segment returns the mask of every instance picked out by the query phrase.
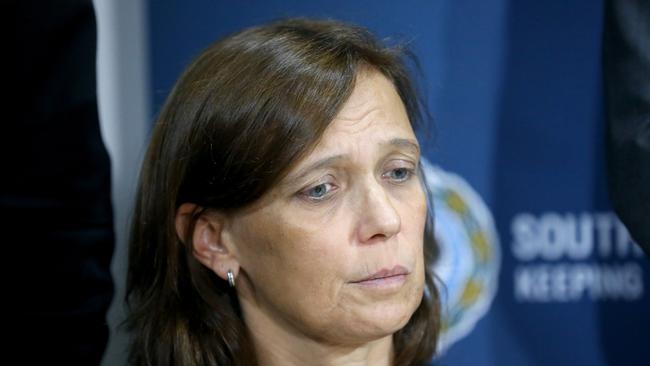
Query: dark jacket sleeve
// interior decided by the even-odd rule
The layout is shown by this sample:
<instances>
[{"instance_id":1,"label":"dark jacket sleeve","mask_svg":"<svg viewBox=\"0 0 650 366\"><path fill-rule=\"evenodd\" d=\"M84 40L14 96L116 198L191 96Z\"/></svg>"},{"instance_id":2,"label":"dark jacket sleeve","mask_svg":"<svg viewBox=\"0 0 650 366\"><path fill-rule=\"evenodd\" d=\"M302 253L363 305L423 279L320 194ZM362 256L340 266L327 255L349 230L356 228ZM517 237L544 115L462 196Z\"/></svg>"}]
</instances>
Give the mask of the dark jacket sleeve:
<instances>
[{"instance_id":1,"label":"dark jacket sleeve","mask_svg":"<svg viewBox=\"0 0 650 366\"><path fill-rule=\"evenodd\" d=\"M610 196L615 210L635 241L650 255L650 0L606 0L603 53L607 128L607 147L609 186Z\"/></svg>"},{"instance_id":2,"label":"dark jacket sleeve","mask_svg":"<svg viewBox=\"0 0 650 366\"><path fill-rule=\"evenodd\" d=\"M2 157L3 179L0 200L3 215L5 255L10 269L7 275L15 286L6 301L18 310L18 330L9 337L19 353L18 364L35 364L95 365L100 363L108 338L106 314L114 293L110 265L114 242L112 211L110 195L110 162L100 134L96 90L96 25L92 0L41 1L22 0L12 2L14 28L11 46L4 54L11 63L7 70L8 84L3 85L11 95L2 125L3 137Z\"/></svg>"}]
</instances>

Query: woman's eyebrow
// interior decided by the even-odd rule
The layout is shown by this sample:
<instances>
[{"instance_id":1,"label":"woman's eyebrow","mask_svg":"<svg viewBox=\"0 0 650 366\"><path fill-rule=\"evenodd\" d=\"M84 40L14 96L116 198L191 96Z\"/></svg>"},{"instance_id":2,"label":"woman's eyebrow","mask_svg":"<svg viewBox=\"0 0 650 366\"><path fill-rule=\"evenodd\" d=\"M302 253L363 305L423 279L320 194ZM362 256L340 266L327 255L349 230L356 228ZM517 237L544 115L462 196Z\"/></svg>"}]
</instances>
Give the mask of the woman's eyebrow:
<instances>
[{"instance_id":1,"label":"woman's eyebrow","mask_svg":"<svg viewBox=\"0 0 650 366\"><path fill-rule=\"evenodd\" d=\"M395 147L404 148L411 150L416 154L420 154L420 148L416 141L411 139L403 138L394 138L385 143L382 145L387 145Z\"/></svg>"},{"instance_id":2,"label":"woman's eyebrow","mask_svg":"<svg viewBox=\"0 0 650 366\"><path fill-rule=\"evenodd\" d=\"M320 159L299 170L295 175L290 176L289 181L293 181L300 180L311 172L334 164L344 159L347 156L344 154L340 154ZM411 139L403 138L394 138L379 145L394 146L392 147L404 148L410 150L415 154L419 155L420 149L416 141Z\"/></svg>"},{"instance_id":3,"label":"woman's eyebrow","mask_svg":"<svg viewBox=\"0 0 650 366\"><path fill-rule=\"evenodd\" d=\"M324 158L316 161L304 168L294 175L290 180L299 180L310 173L312 171L320 169L334 164L338 162L343 159L347 155L339 154L341 155L336 155Z\"/></svg>"}]
</instances>

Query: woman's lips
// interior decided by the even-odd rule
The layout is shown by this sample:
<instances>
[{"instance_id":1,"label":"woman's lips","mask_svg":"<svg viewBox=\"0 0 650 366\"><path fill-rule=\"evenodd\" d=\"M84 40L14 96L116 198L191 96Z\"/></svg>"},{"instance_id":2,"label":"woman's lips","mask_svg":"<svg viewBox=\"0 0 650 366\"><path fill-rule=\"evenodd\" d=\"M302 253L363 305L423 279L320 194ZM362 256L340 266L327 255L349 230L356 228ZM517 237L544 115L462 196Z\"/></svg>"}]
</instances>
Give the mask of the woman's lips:
<instances>
[{"instance_id":1,"label":"woman's lips","mask_svg":"<svg viewBox=\"0 0 650 366\"><path fill-rule=\"evenodd\" d=\"M366 287L391 287L400 285L406 281L406 277L411 273L404 267L400 265L397 265L390 269L384 268L360 280L352 281L352 283Z\"/></svg>"}]
</instances>

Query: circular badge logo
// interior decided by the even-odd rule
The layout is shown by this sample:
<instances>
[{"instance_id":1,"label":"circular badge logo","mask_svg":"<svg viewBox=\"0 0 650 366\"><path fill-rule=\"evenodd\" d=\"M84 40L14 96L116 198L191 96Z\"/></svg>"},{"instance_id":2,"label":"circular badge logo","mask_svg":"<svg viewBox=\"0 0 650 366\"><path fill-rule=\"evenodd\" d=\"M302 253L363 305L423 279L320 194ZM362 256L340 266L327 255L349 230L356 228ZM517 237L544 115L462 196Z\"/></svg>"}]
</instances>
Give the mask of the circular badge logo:
<instances>
[{"instance_id":1,"label":"circular badge logo","mask_svg":"<svg viewBox=\"0 0 650 366\"><path fill-rule=\"evenodd\" d=\"M441 354L454 343L471 332L477 322L487 312L496 293L500 260L500 249L497 233L491 213L481 198L464 179L430 164L423 159L422 164L425 180L429 190L429 201L433 207L436 241L439 247L439 256L433 268L434 273L439 277L442 283L439 287L442 315L442 327L440 336L439 353Z\"/></svg>"}]
</instances>

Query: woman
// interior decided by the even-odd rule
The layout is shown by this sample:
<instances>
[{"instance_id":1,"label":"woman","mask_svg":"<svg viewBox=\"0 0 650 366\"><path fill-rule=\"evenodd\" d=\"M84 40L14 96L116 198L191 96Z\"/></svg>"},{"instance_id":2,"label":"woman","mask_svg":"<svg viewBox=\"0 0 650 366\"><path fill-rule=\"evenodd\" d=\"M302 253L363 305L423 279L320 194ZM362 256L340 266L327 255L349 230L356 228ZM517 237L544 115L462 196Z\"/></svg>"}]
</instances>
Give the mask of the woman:
<instances>
[{"instance_id":1,"label":"woman","mask_svg":"<svg viewBox=\"0 0 650 366\"><path fill-rule=\"evenodd\" d=\"M144 162L132 230L127 295L130 311L128 323L134 337L131 349L131 362L146 365L358 365L425 365L435 350L439 321L437 292L430 272L431 246L423 244L427 215L426 200L419 172L419 147L411 125L420 119L419 103L400 58L400 50L383 47L366 30L337 22L293 19L245 30L209 46L186 70L171 93L161 113Z\"/></svg>"}]
</instances>

